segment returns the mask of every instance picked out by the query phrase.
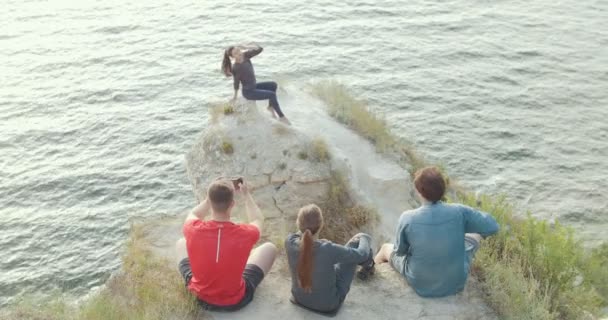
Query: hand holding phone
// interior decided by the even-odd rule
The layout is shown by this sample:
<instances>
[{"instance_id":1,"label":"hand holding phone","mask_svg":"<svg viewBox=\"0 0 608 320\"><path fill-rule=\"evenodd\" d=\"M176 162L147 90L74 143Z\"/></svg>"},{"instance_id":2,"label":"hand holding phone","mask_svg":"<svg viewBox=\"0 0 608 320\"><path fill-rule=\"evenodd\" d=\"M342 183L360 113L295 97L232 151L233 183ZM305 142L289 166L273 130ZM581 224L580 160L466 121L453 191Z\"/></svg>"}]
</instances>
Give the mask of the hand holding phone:
<instances>
[{"instance_id":1,"label":"hand holding phone","mask_svg":"<svg viewBox=\"0 0 608 320\"><path fill-rule=\"evenodd\" d=\"M229 179L232 181L235 190L240 190L242 185L244 184L243 179L242 177L236 177Z\"/></svg>"}]
</instances>

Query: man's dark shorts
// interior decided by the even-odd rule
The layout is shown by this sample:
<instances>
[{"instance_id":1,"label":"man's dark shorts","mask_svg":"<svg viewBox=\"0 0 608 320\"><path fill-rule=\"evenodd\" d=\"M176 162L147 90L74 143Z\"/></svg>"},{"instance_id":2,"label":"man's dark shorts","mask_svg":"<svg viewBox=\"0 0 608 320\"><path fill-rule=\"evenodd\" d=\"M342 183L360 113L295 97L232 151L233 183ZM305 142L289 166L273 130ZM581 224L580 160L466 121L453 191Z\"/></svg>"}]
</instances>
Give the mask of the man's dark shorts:
<instances>
[{"instance_id":1,"label":"man's dark shorts","mask_svg":"<svg viewBox=\"0 0 608 320\"><path fill-rule=\"evenodd\" d=\"M208 303L199 299L197 299L203 309L211 311L236 311L248 305L253 299L256 288L262 281L264 277L264 271L256 265L252 264L247 264L243 272L242 276L245 282L246 287L245 294L238 304L226 306L219 306ZM192 276L193 277L189 258L185 258L179 262L179 270L184 280L187 288L191 280Z\"/></svg>"}]
</instances>

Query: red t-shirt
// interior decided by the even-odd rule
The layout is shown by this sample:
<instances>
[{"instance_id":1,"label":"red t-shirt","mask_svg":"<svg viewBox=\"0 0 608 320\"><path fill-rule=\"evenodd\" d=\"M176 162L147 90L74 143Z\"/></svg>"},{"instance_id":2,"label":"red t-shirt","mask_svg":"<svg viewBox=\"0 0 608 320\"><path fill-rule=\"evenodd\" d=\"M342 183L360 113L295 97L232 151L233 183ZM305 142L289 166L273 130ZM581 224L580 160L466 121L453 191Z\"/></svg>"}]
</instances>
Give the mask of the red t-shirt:
<instances>
[{"instance_id":1,"label":"red t-shirt","mask_svg":"<svg viewBox=\"0 0 608 320\"><path fill-rule=\"evenodd\" d=\"M210 220L204 221L194 219L186 222L183 228L183 232L186 240L188 256L190 261L193 276L188 288L202 300L213 305L224 306L238 304L245 294L245 285L242 275L247 261L254 244L260 239L260 232L256 226L248 224L235 224L231 222L222 222Z\"/></svg>"}]
</instances>

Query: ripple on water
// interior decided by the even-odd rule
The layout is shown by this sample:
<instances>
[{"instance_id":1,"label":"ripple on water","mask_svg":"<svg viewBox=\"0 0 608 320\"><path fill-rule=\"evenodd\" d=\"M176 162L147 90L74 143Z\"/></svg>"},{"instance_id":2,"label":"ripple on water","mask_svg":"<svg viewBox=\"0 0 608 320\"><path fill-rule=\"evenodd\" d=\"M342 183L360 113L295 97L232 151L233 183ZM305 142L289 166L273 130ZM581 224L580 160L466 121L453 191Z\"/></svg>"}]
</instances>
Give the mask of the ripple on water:
<instances>
[{"instance_id":1,"label":"ripple on water","mask_svg":"<svg viewBox=\"0 0 608 320\"><path fill-rule=\"evenodd\" d=\"M117 26L108 26L97 29L93 31L99 33L112 34L118 34L122 33L136 30L140 28L140 26L138 25L121 25Z\"/></svg>"}]
</instances>

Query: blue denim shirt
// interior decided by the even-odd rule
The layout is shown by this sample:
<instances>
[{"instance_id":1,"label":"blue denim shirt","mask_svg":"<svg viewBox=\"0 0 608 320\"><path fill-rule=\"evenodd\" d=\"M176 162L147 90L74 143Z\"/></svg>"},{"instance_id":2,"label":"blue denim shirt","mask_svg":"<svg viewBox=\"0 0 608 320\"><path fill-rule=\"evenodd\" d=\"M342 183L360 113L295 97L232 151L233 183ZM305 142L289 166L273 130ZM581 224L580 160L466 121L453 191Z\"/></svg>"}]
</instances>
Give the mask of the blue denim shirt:
<instances>
[{"instance_id":1,"label":"blue denim shirt","mask_svg":"<svg viewBox=\"0 0 608 320\"><path fill-rule=\"evenodd\" d=\"M466 257L464 239L465 233L478 233L484 237L494 234L498 231L499 227L495 219L488 214L460 204L447 204L439 202L426 204L414 210L407 211L402 214L398 223L394 254L401 256L406 255L404 270L400 270L410 284L421 297L439 297L453 294L462 290L465 285L469 269L469 261Z\"/></svg>"}]
</instances>

